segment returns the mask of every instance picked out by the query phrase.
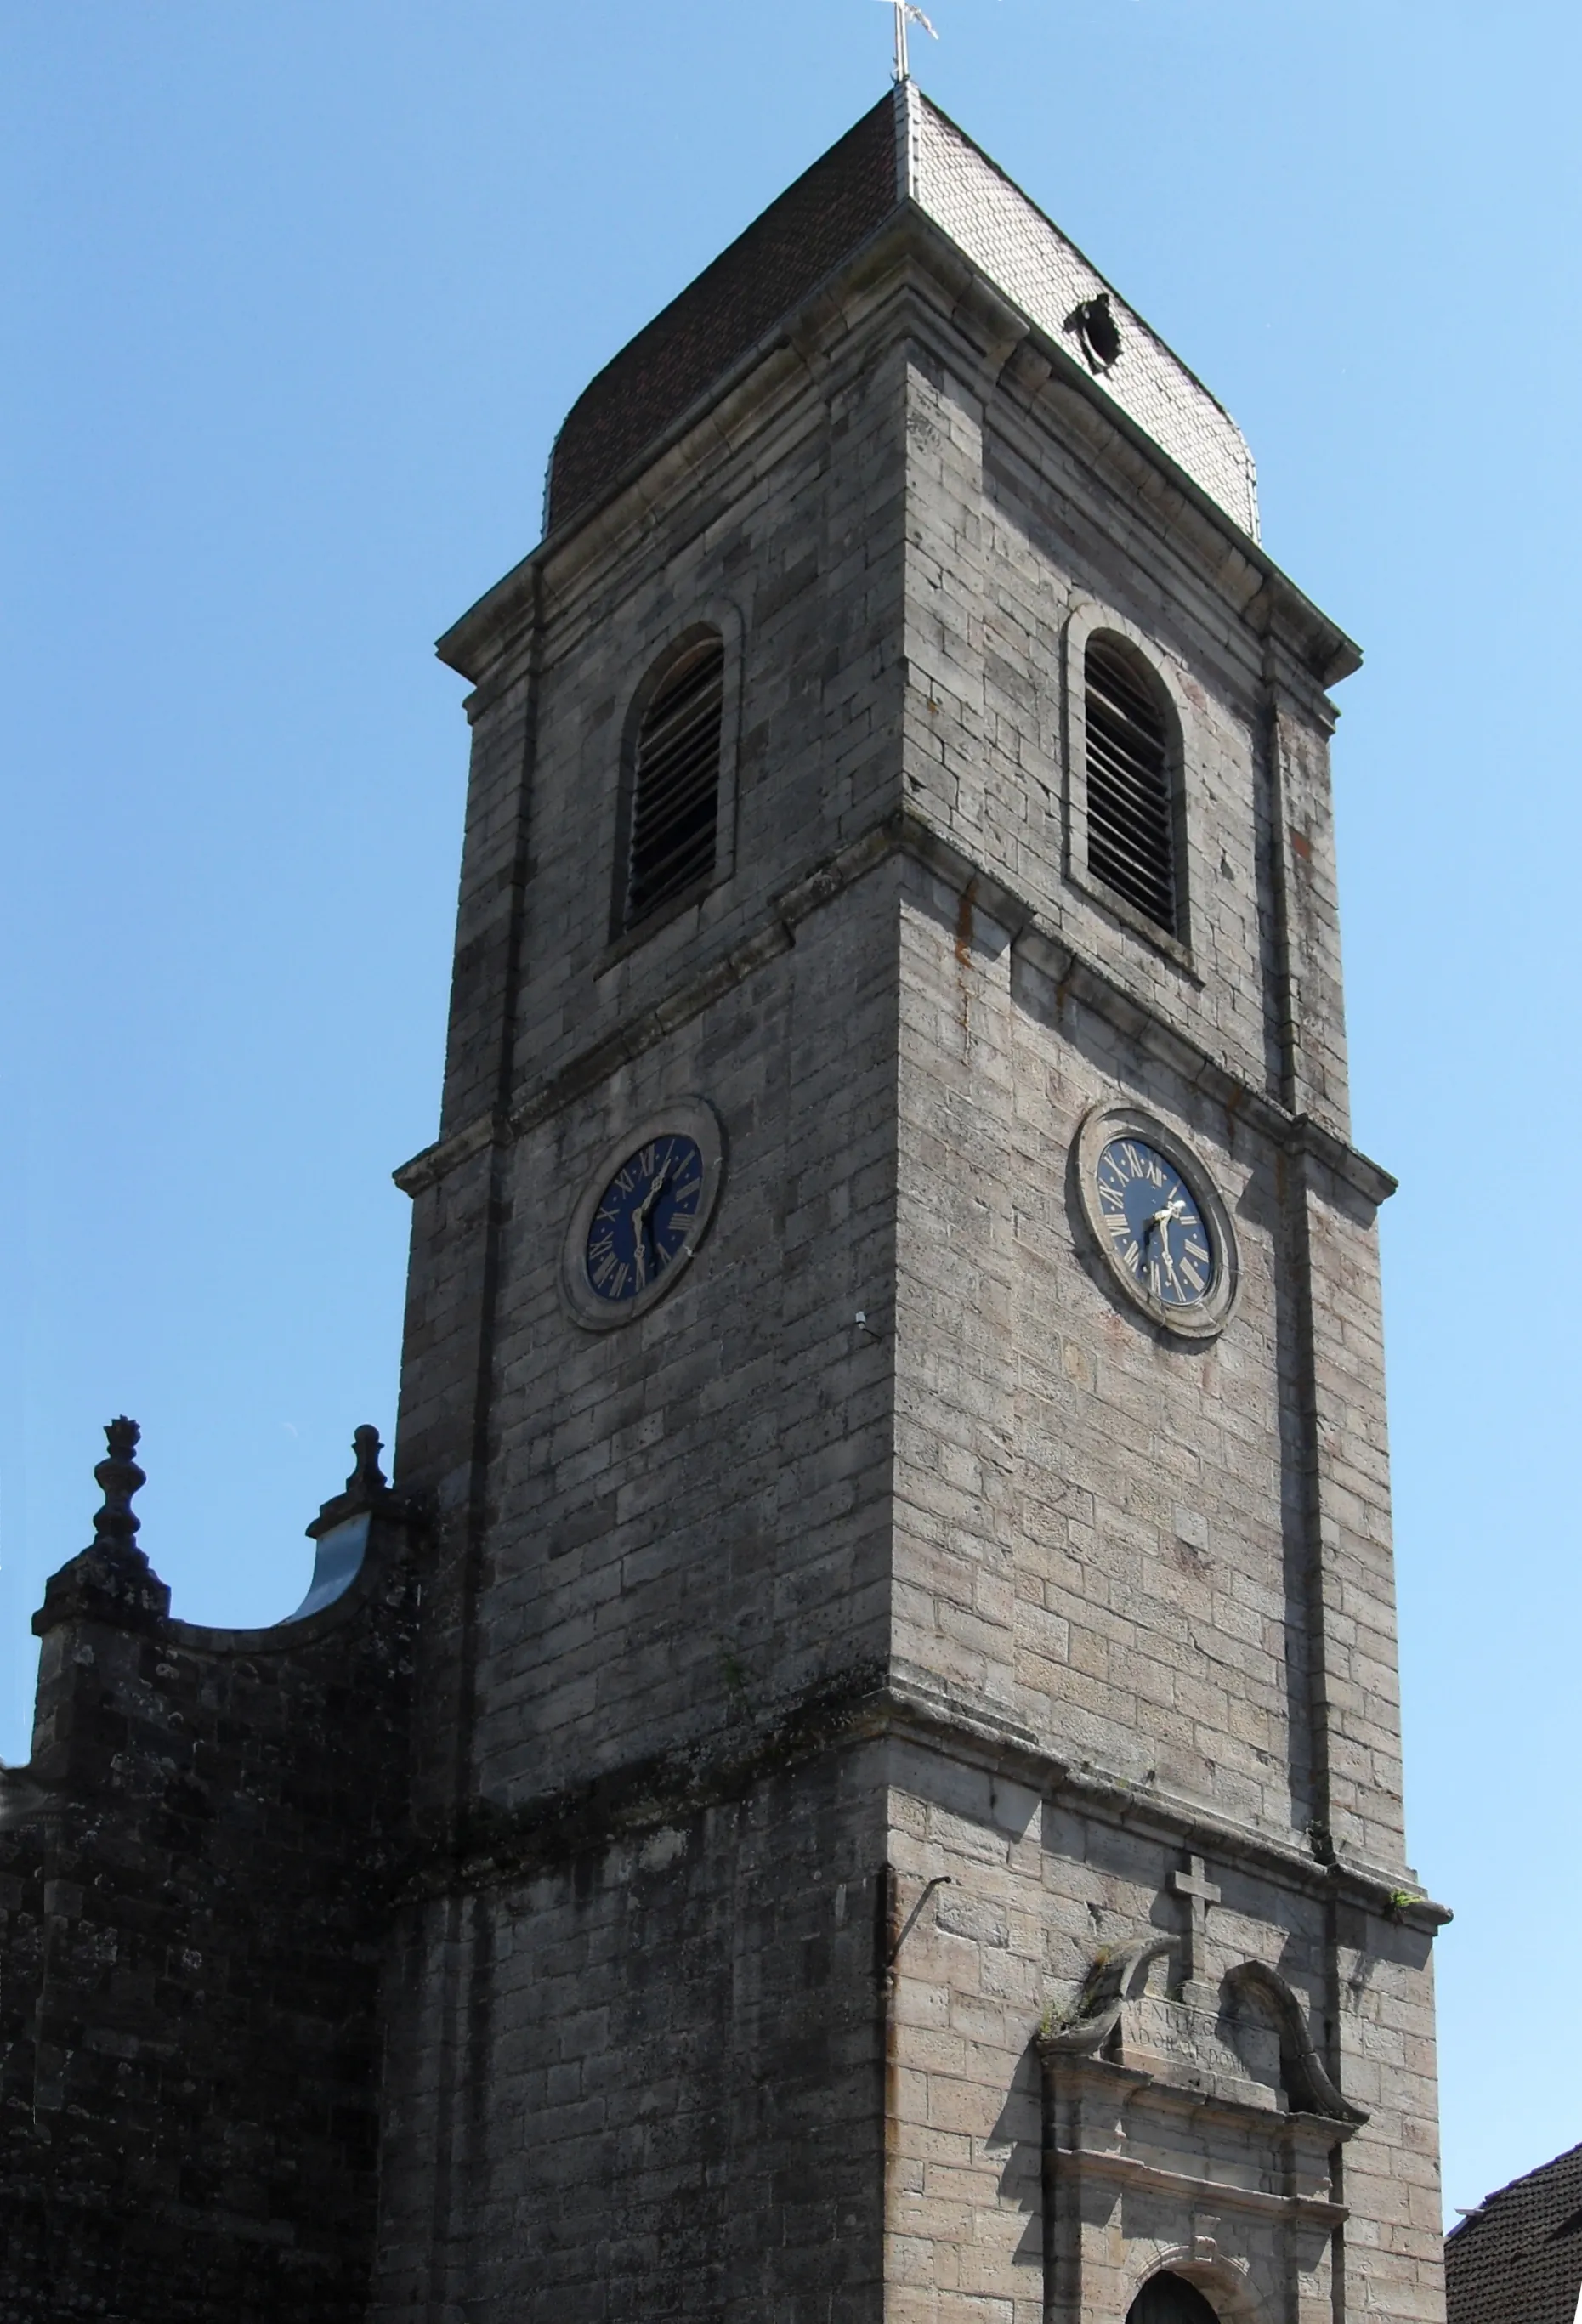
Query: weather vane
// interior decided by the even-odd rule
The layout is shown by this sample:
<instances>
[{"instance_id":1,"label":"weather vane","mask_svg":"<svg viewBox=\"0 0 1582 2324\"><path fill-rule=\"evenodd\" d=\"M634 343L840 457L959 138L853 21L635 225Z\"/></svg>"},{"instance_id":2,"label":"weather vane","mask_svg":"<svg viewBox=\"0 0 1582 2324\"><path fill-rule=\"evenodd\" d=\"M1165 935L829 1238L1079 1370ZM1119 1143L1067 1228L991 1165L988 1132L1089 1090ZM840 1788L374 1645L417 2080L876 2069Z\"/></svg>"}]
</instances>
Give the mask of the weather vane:
<instances>
[{"instance_id":1,"label":"weather vane","mask_svg":"<svg viewBox=\"0 0 1582 2324\"><path fill-rule=\"evenodd\" d=\"M908 51L908 23L916 23L935 41L939 38L937 31L921 7L914 5L914 0L890 0L894 15L894 55L893 76L898 84L910 78Z\"/></svg>"}]
</instances>

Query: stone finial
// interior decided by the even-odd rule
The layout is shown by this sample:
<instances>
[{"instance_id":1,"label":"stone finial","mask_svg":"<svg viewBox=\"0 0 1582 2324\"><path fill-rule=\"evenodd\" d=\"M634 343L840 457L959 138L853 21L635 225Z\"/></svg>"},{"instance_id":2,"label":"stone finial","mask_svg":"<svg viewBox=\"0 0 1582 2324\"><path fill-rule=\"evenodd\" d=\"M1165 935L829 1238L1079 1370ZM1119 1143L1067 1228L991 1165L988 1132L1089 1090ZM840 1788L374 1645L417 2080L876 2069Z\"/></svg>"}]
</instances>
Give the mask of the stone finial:
<instances>
[{"instance_id":1,"label":"stone finial","mask_svg":"<svg viewBox=\"0 0 1582 2324\"><path fill-rule=\"evenodd\" d=\"M104 1504L96 1514L94 1548L113 1553L133 1546L141 1522L131 1508L132 1498L146 1481L145 1473L133 1457L140 1438L139 1425L121 1415L105 1425L108 1455L96 1466L94 1475L105 1496Z\"/></svg>"},{"instance_id":2,"label":"stone finial","mask_svg":"<svg viewBox=\"0 0 1582 2324\"><path fill-rule=\"evenodd\" d=\"M379 1466L379 1455L383 1448L377 1428L365 1423L356 1429L353 1443L355 1467L347 1480L347 1491L373 1493L387 1489L387 1480Z\"/></svg>"},{"instance_id":3,"label":"stone finial","mask_svg":"<svg viewBox=\"0 0 1582 2324\"><path fill-rule=\"evenodd\" d=\"M365 1512L402 1518L410 1514L406 1503L391 1488L380 1466L381 1441L377 1429L366 1424L356 1428L353 1443L355 1464L341 1493L324 1504L317 1518L306 1528L309 1538L319 1539L351 1517Z\"/></svg>"},{"instance_id":4,"label":"stone finial","mask_svg":"<svg viewBox=\"0 0 1582 2324\"><path fill-rule=\"evenodd\" d=\"M305 1532L318 1545L313 1573L306 1597L287 1620L296 1622L319 1613L345 1596L370 1557L385 1566L400 1554L417 1521L413 1506L390 1487L380 1466L381 1441L376 1428L365 1424L355 1429L354 1443L355 1465L342 1492L326 1503Z\"/></svg>"},{"instance_id":5,"label":"stone finial","mask_svg":"<svg viewBox=\"0 0 1582 2324\"><path fill-rule=\"evenodd\" d=\"M169 1610L170 1590L153 1573L135 1538L141 1525L130 1504L147 1478L134 1456L141 1434L138 1424L122 1415L105 1425L107 1452L93 1471L105 1499L96 1515L93 1542L47 1582L44 1603L33 1618L33 1632L42 1637L70 1619L101 1621L129 1628L147 1628L163 1620Z\"/></svg>"}]
</instances>

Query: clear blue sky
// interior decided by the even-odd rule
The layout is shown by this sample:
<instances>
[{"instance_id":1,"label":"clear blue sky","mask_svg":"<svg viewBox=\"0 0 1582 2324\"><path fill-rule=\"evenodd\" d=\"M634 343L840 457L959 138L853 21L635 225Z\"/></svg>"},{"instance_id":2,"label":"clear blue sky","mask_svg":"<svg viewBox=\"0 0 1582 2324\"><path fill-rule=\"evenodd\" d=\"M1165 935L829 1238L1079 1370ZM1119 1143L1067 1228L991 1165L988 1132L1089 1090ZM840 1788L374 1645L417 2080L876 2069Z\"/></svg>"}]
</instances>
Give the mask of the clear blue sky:
<instances>
[{"instance_id":1,"label":"clear blue sky","mask_svg":"<svg viewBox=\"0 0 1582 2324\"><path fill-rule=\"evenodd\" d=\"M874 0L545 6L541 0L174 0L30 5L0 4L0 468L4 476L4 845L0 1314L0 1754L23 1757L42 1580L88 1539L102 1421L125 1408L145 1426L144 1545L190 1618L267 1622L297 1602L310 1563L301 1527L346 1472L355 1423L392 1424L407 1213L388 1172L433 1134L466 754L460 682L431 660L430 639L534 541L550 435L586 376L885 88L890 17ZM1556 2006L1582 1920L1577 1846L1577 964L1578 222L1582 15L1553 0L1429 7L1424 2L930 0L942 39L915 42L922 85L1048 208L1233 409L1258 454L1271 551L1369 651L1345 688L1337 759L1358 1141L1404 1180L1384 1225L1414 1861L1458 1916L1439 1950L1448 2201L1462 2205L1582 2136L1582 2024Z\"/></svg>"}]
</instances>

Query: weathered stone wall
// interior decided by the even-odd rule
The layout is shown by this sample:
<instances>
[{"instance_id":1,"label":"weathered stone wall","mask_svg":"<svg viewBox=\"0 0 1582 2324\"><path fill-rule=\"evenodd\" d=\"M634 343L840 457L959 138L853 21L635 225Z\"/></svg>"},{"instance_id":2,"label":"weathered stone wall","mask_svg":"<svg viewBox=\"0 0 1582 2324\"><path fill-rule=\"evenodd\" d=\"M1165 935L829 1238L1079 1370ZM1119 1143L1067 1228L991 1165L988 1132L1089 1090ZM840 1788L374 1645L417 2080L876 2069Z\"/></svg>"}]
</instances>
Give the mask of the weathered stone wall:
<instances>
[{"instance_id":1,"label":"weathered stone wall","mask_svg":"<svg viewBox=\"0 0 1582 2324\"><path fill-rule=\"evenodd\" d=\"M874 2312L880 2264L882 2042L874 1952L884 1812L859 1765L819 1761L812 1741L876 1685L888 1633L898 865L842 856L895 804L902 459L897 363L848 363L810 394L805 375L703 496L644 530L550 563L538 586L538 632L512 636L475 702L475 771L458 946L470 962L520 963L514 1018L472 982L454 1023L447 1137L430 1182L418 1176L400 1472L441 1502L441 1553L426 1601L456 1641L457 1694L426 1693L424 1759L450 1756L456 1812L433 1802L433 1886L403 1922L392 2071L379 2315L414 2317L442 2298L547 2318L629 2297L634 2270L655 2312L708 2315L745 2296L785 2317ZM634 687L676 632L702 617L718 624L730 655L729 876L636 946L610 939L622 724ZM566 1214L581 1183L629 1122L689 1092L717 1108L726 1139L725 1192L700 1259L651 1318L615 1333L581 1331L558 1291ZM490 1070L468 1060L505 1041L493 1142L465 1149ZM460 1306L481 1223L491 1235L487 1302ZM516 933L495 927L511 847L523 864ZM509 1870L521 1849L550 1855L530 1880Z\"/></svg>"},{"instance_id":2,"label":"weathered stone wall","mask_svg":"<svg viewBox=\"0 0 1582 2324\"><path fill-rule=\"evenodd\" d=\"M393 1981L381 2291L374 2313L389 2324L457 2313L541 2324L566 2318L772 2316L789 2324L876 2324L882 2313L885 1798L868 1752L804 1759L792 1738L754 1736L745 1720L737 1767L694 1760L688 1782L626 1804L634 1830L609 1811L504 1823L449 1898L414 1905L402 1921Z\"/></svg>"},{"instance_id":3,"label":"weathered stone wall","mask_svg":"<svg viewBox=\"0 0 1582 2324\"><path fill-rule=\"evenodd\" d=\"M168 1618L168 1594L131 1551L133 1589L105 1589L94 1551L56 1577L46 1607L32 1760L7 1775L5 1792L28 1821L0 1838L0 2007L5 2038L5 2147L0 2158L0 2319L20 2324L94 2314L128 2324L349 2324L365 2314L372 2250L378 2126L378 1979L389 1891L404 1844L412 1588L402 1526L376 1518L364 1570L341 1602L302 1621L250 1634L207 1630Z\"/></svg>"},{"instance_id":4,"label":"weathered stone wall","mask_svg":"<svg viewBox=\"0 0 1582 2324\"><path fill-rule=\"evenodd\" d=\"M543 571L480 668L442 1144L402 1176L416 1197L400 1436L401 1477L433 1498L440 1520L426 1597L422 1812L439 1825L466 1800L551 1788L727 1712L723 1661L735 1656L760 1691L878 1649L877 1558L849 1511L884 1490L883 1355L851 1319L889 1280L880 1247L892 1185L894 963L874 899L819 884L818 869L881 816L895 793L901 552L900 368L847 360L811 394L800 364L773 382L720 474L663 516L578 535ZM634 688L675 635L703 617L726 637L732 711L726 800L730 876L633 946L610 940L622 729ZM698 1089L725 1120L728 1188L703 1267L650 1323L610 1339L578 1333L555 1291L567 1209L608 1140L656 1099ZM840 1641L830 1645L814 1508L828 1475L840 1541ZM800 1507L807 1575L763 1581Z\"/></svg>"},{"instance_id":5,"label":"weathered stone wall","mask_svg":"<svg viewBox=\"0 0 1582 2324\"><path fill-rule=\"evenodd\" d=\"M1244 2265L1259 2312L1436 2314L1440 2298L1429 1915L1406 1904L1374 1207L1388 1185L1348 1156L1325 699L1243 576L1206 568L1162 495L1130 497L1058 423L1061 402L1014 362L985 406L981 372L925 343L909 372L908 804L940 844L909 876L902 922L893 1673L1000 1729L1002 1781L915 1768L896 1805L896 1863L919 1882L944 1875L925 1988L902 1981L902 2151L915 2177L892 2201L893 2268L911 2289L898 2312L938 2317L948 2284L964 2317L989 2301L1078 2319L1123 2313L1138 2278L1125 2254L1194 2240L1187 2190L1138 2195L1086 2193L1104 2264L1058 2258L1051 2200L1011 2150L1039 2135L1039 2067L1029 2043L1042 2010L1072 2008L1093 1961L1133 1936L1183 1932L1170 1877L1201 1847L1223 1892L1207 1918L1206 1984L1249 1960L1279 1969L1345 2098L1367 2115L1331 2160L1352 2219L1304 2213L1317 2240L1291 2286L1272 2278L1278 2243L1226 2205L1217 2264ZM1070 617L1095 602L1165 670L1184 712L1189 949L1153 942L1090 893L1069 858ZM1241 1251L1241 1300L1224 1335L1202 1347L1170 1342L1115 1294L1074 1200L1071 1152L1085 1111L1120 1095L1143 1101L1198 1148L1226 1197ZM1213 2010L1170 2035L1184 2055L1210 2036Z\"/></svg>"},{"instance_id":6,"label":"weathered stone wall","mask_svg":"<svg viewBox=\"0 0 1582 2324\"><path fill-rule=\"evenodd\" d=\"M1006 1743L989 1749L982 1738L944 1748L895 1748L890 1848L902 1910L922 1907L901 1955L895 1990L888 2235L893 2313L905 2319L997 2312L1024 2324L1114 2324L1153 2265L1209 2237L1205 2288L1229 2315L1283 2318L1298 2299L1302 2324L1330 2324L1335 2314L1417 2319L1439 2315L1439 2228L1429 1970L1432 1918L1377 1897L1357 1902L1299 1849L1260 1844L1207 1810L1194 1821L1173 1803L1136 1795ZM1189 1846L1206 1849L1220 1899L1208 1913L1203 1995L1181 1998L1179 1960L1160 1961L1129 2000L1102 2066L1120 2083L1082 2155L1044 2086L1039 2030L1074 2014L1095 1964L1140 1937L1178 1938L1186 1912L1169 1885ZM1223 1974L1249 1961L1266 1964L1293 1989L1363 2125L1328 2122L1287 2089L1272 2056L1268 2020L1240 2021ZM1293 2134L1304 2134L1313 2157L1306 2181L1288 2175ZM1148 2099L1162 2091L1174 2114L1164 2136L1146 2118Z\"/></svg>"}]
</instances>

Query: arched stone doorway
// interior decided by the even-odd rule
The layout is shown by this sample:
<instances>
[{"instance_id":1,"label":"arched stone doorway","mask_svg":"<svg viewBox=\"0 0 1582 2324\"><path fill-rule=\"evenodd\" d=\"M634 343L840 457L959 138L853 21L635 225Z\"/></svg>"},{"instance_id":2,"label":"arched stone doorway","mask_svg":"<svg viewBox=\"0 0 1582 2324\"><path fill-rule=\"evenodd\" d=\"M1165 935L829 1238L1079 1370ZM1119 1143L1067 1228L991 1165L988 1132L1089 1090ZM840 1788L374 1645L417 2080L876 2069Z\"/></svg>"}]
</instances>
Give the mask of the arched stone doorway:
<instances>
[{"instance_id":1,"label":"arched stone doorway","mask_svg":"<svg viewBox=\"0 0 1582 2324\"><path fill-rule=\"evenodd\" d=\"M1220 2324L1217 2312L1202 2293L1184 2279L1167 2273L1154 2277L1143 2285L1129 2311L1125 2324Z\"/></svg>"}]
</instances>

